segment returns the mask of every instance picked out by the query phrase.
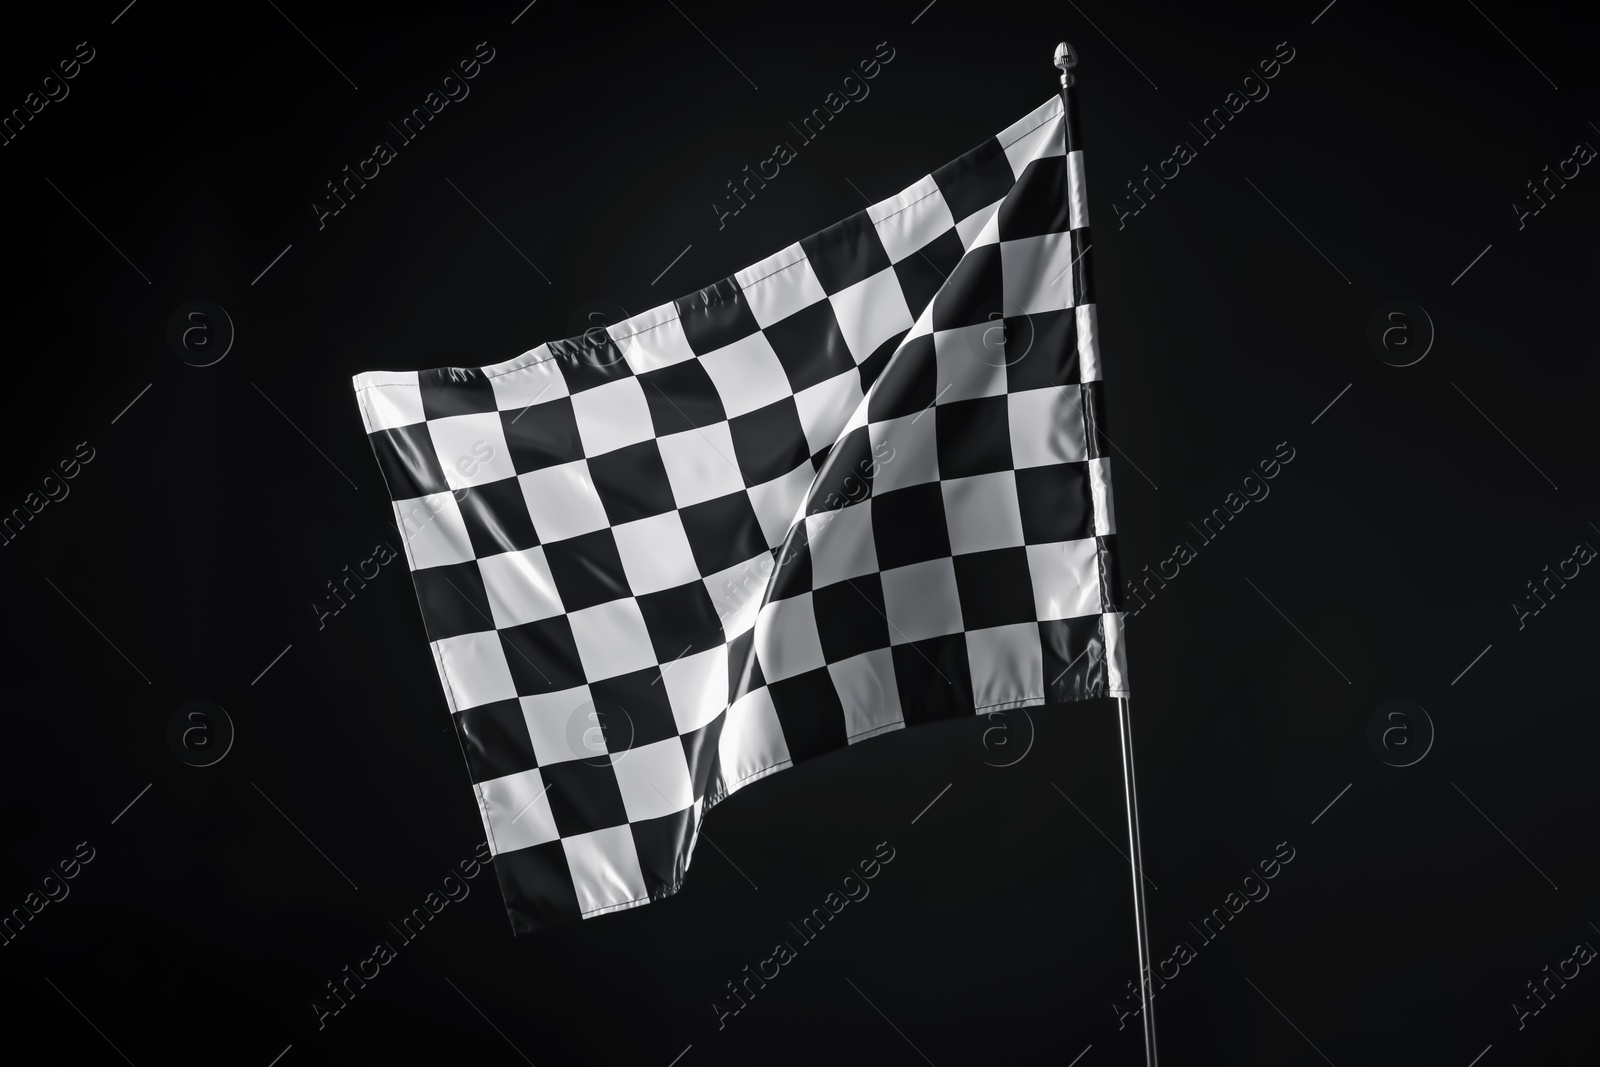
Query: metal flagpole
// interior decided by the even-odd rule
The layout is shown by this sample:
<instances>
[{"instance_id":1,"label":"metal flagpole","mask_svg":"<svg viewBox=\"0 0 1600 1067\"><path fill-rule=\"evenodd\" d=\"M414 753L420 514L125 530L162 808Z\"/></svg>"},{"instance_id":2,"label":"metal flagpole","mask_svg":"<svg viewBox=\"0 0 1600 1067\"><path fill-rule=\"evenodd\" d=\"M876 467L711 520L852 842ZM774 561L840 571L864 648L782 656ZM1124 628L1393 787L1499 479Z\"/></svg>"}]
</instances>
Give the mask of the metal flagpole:
<instances>
[{"instance_id":1,"label":"metal flagpole","mask_svg":"<svg viewBox=\"0 0 1600 1067\"><path fill-rule=\"evenodd\" d=\"M1156 1039L1153 1012L1153 995L1148 923L1144 888L1142 846L1137 807L1134 758L1129 699L1121 696L1117 702L1129 844L1144 1039L1147 1067L1157 1067ZM1082 148L1077 118L1074 88L1078 55L1069 43L1061 42L1055 48L1054 64L1060 71L1061 94L1064 111L1065 148L1069 154ZM1087 258L1080 253L1082 260L1079 277L1087 281L1089 269Z\"/></svg>"},{"instance_id":2,"label":"metal flagpole","mask_svg":"<svg viewBox=\"0 0 1600 1067\"><path fill-rule=\"evenodd\" d=\"M1139 964L1143 1027L1147 1067L1157 1067L1156 1039L1153 1012L1153 995L1148 924L1144 888L1142 846L1137 807L1132 733L1128 697L1119 697L1117 701L1125 794L1132 872L1136 935Z\"/></svg>"}]
</instances>

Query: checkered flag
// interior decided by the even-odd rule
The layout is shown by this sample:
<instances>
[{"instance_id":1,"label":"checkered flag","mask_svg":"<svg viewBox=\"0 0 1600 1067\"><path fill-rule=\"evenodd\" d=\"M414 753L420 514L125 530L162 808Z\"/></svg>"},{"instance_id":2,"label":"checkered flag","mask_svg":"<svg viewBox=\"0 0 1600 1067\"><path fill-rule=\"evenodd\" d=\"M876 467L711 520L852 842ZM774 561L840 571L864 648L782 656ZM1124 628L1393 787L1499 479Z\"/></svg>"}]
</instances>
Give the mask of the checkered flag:
<instances>
[{"instance_id":1,"label":"checkered flag","mask_svg":"<svg viewBox=\"0 0 1600 1067\"><path fill-rule=\"evenodd\" d=\"M1085 257L1089 247L1081 151L1070 150L1062 99L1057 98L907 189L717 283L628 320L484 368L362 373L353 380L367 432L391 494L431 649L460 741L514 931L635 907L672 895L683 883L705 811L743 786L781 769L907 725L1039 704L1127 694L1096 320Z\"/></svg>"}]
</instances>

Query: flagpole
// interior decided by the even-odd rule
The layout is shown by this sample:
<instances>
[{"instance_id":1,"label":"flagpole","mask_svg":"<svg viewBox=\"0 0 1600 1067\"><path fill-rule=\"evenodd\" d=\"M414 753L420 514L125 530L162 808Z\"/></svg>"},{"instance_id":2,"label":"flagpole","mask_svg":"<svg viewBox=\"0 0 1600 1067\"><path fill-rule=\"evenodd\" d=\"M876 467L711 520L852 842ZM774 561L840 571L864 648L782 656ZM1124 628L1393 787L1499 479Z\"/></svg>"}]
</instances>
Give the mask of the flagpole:
<instances>
[{"instance_id":1,"label":"flagpole","mask_svg":"<svg viewBox=\"0 0 1600 1067\"><path fill-rule=\"evenodd\" d=\"M1143 1027L1147 1067L1157 1067L1156 1039L1153 1012L1153 995L1148 923L1144 889L1142 845L1137 808L1132 735L1128 697L1119 697L1117 701L1132 874L1137 947L1140 971L1140 986Z\"/></svg>"},{"instance_id":2,"label":"flagpole","mask_svg":"<svg viewBox=\"0 0 1600 1067\"><path fill-rule=\"evenodd\" d=\"M1128 697L1118 697L1117 704L1132 883L1144 1041L1147 1067L1157 1067L1156 1039L1153 1012L1153 979L1150 960L1149 932L1144 888L1142 844L1138 818L1130 703ZM1060 79L1064 116L1065 149L1069 154L1082 148L1077 118L1074 71L1078 62L1078 55L1069 43L1061 42L1055 48L1054 64L1061 72ZM1082 260L1080 277L1087 283L1090 265L1085 255Z\"/></svg>"}]
</instances>

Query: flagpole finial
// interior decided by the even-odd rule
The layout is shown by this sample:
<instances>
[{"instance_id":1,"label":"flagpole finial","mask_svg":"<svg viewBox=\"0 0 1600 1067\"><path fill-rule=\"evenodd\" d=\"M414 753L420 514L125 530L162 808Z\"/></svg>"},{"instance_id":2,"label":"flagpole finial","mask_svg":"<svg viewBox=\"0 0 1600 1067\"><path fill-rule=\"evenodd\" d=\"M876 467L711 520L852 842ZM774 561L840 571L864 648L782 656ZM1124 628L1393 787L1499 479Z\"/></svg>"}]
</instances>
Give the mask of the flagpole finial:
<instances>
[{"instance_id":1,"label":"flagpole finial","mask_svg":"<svg viewBox=\"0 0 1600 1067\"><path fill-rule=\"evenodd\" d=\"M1073 86L1075 82L1074 71L1078 63L1078 55L1075 49L1068 43L1063 41L1056 46L1054 54L1054 64L1061 72L1061 83L1064 88Z\"/></svg>"}]
</instances>

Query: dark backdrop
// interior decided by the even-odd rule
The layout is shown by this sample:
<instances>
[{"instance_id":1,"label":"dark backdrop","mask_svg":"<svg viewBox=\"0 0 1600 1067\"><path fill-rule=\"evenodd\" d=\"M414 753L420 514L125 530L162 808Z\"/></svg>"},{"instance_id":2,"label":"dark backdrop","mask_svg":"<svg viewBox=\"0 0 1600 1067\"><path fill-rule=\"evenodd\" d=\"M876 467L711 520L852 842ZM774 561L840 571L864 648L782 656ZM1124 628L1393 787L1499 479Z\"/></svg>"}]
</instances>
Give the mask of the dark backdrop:
<instances>
[{"instance_id":1,"label":"dark backdrop","mask_svg":"<svg viewBox=\"0 0 1600 1067\"><path fill-rule=\"evenodd\" d=\"M1593 474L1595 227L1600 181L1573 146L1600 143L1592 77L1593 15L1573 4L1075 4L572 4L326 8L290 0L224 6L113 1L7 14L0 105L12 109L85 40L94 57L0 151L7 201L6 459L0 507L40 507L0 548L8 616L0 908L40 907L0 948L12 1052L29 1062L428 1063L1139 1063L1134 955L1114 706L1044 708L1000 724L944 723L873 741L754 786L710 816L687 888L673 901L514 941L490 875L407 943L392 931L483 839L404 565L391 564L319 628L312 602L395 531L348 381L357 371L485 364L695 289L903 187L1047 99L1057 38L1077 45L1121 539L1129 575L1150 579L1129 635L1155 956L1171 979L1155 999L1166 1064L1589 1064L1600 986L1580 942L1600 946L1592 666L1600 583L1573 553L1600 540ZM321 228L309 203L481 40L494 52L469 89ZM885 40L895 58L795 161L721 228L712 203ZM870 888L720 1028L712 1003L884 841L895 855ZM186 766L167 735L175 709L194 698L222 706L237 733L221 763ZM319 1027L311 1002L384 939L397 956ZM1293 53L1211 143L1193 127L1263 60ZM1140 209L1123 186L1182 142L1195 153ZM196 299L221 306L188 341L169 340L173 315ZM1231 501L1239 512L1209 541L1200 520ZM1271 482L1243 482L1261 461L1292 451ZM1559 570L1538 611L1525 583ZM1523 185L1554 171L1539 212Z\"/></svg>"}]
</instances>

